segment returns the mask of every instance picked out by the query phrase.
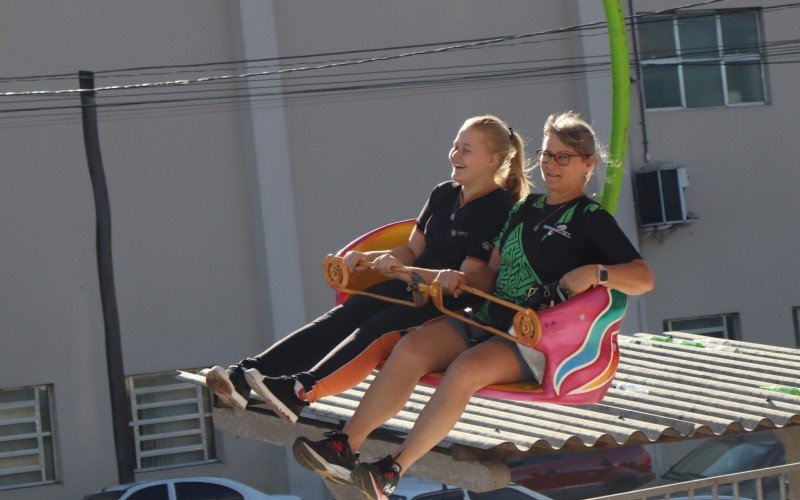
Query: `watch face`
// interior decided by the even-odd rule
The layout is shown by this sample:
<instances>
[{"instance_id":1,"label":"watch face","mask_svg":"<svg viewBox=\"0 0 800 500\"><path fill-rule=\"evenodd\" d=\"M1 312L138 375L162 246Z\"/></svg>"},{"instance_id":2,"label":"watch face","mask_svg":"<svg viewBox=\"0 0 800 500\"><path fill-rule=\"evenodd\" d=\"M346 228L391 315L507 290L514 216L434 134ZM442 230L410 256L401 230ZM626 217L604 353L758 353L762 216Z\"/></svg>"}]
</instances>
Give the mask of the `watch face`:
<instances>
[{"instance_id":1,"label":"watch face","mask_svg":"<svg viewBox=\"0 0 800 500\"><path fill-rule=\"evenodd\" d=\"M608 271L605 269L601 269L599 272L599 280L597 280L601 283L603 283L607 282L608 278Z\"/></svg>"}]
</instances>

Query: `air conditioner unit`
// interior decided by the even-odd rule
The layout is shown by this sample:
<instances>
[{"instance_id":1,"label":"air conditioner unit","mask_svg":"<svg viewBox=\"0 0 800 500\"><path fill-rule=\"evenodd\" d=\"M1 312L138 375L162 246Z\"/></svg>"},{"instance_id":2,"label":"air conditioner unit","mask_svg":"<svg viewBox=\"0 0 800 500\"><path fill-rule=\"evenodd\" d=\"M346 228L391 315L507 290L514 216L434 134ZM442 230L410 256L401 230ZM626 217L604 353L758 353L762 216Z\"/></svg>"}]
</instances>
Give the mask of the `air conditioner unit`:
<instances>
[{"instance_id":1,"label":"air conditioner unit","mask_svg":"<svg viewBox=\"0 0 800 500\"><path fill-rule=\"evenodd\" d=\"M689 185L687 170L672 163L662 163L646 171L641 171L635 174L635 187L639 221L641 227L654 227L686 222L692 218L686 206L683 190Z\"/></svg>"}]
</instances>

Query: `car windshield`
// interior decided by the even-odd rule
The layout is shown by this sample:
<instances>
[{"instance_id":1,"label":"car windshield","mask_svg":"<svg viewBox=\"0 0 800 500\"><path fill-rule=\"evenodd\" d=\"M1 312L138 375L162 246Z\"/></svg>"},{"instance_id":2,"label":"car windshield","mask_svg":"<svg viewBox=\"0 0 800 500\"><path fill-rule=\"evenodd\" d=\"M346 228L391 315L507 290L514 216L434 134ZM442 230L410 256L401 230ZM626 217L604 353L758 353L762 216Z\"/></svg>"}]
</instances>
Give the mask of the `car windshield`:
<instances>
[{"instance_id":1,"label":"car windshield","mask_svg":"<svg viewBox=\"0 0 800 500\"><path fill-rule=\"evenodd\" d=\"M757 467L772 448L769 443L740 441L718 440L705 443L690 453L674 466L664 477L682 480L722 475L749 470Z\"/></svg>"}]
</instances>

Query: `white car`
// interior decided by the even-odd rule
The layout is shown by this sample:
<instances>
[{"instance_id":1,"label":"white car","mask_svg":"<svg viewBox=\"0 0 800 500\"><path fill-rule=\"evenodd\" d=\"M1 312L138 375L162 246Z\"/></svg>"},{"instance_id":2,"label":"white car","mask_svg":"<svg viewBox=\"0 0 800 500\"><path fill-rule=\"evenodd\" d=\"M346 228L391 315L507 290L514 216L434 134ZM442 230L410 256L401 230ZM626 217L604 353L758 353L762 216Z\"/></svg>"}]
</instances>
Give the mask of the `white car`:
<instances>
[{"instance_id":1,"label":"white car","mask_svg":"<svg viewBox=\"0 0 800 500\"><path fill-rule=\"evenodd\" d=\"M692 500L754 500L748 497L743 497L739 496L737 497L726 495L719 495L715 497L712 495L695 495ZM690 500L688 496L683 496L681 497L670 497L674 500Z\"/></svg>"},{"instance_id":2,"label":"white car","mask_svg":"<svg viewBox=\"0 0 800 500\"><path fill-rule=\"evenodd\" d=\"M299 496L293 495L273 495L264 493L244 484L225 478L205 476L201 477L189 477L149 481L108 487L97 493L86 495L83 500L301 500Z\"/></svg>"},{"instance_id":3,"label":"white car","mask_svg":"<svg viewBox=\"0 0 800 500\"><path fill-rule=\"evenodd\" d=\"M542 500L552 500L551 498L537 492L513 483L499 489L483 493L479 493L452 486L415 477L405 477L400 480L395 491L389 496L389 500L525 500L529 499Z\"/></svg>"}]
</instances>

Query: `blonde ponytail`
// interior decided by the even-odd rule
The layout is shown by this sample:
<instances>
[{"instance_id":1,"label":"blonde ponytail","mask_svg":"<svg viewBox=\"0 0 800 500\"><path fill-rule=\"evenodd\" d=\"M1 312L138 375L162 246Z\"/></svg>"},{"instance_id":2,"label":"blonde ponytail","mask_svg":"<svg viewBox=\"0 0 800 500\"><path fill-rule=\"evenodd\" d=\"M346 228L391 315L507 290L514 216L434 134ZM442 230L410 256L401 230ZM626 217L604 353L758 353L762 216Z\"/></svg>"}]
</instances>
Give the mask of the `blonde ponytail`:
<instances>
[{"instance_id":1,"label":"blonde ponytail","mask_svg":"<svg viewBox=\"0 0 800 500\"><path fill-rule=\"evenodd\" d=\"M464 126L477 128L485 132L490 153L500 155L501 163L495 175L495 182L511 194L516 201L528 195L530 191L530 182L527 177L528 171L528 163L524 150L524 139L519 133L514 131L499 117L492 115L483 115L470 118L465 122Z\"/></svg>"},{"instance_id":2,"label":"blonde ponytail","mask_svg":"<svg viewBox=\"0 0 800 500\"><path fill-rule=\"evenodd\" d=\"M518 200L523 198L529 194L531 185L527 178L528 168L528 163L524 151L524 140L521 135L517 132L510 130L510 134L511 150L507 159L504 163L507 167L500 185L504 187L514 198Z\"/></svg>"}]
</instances>

